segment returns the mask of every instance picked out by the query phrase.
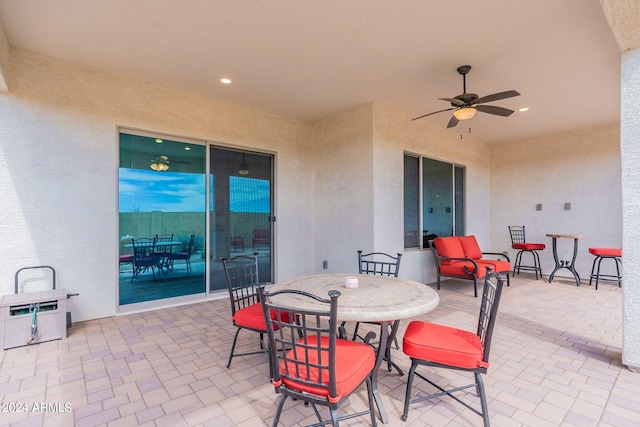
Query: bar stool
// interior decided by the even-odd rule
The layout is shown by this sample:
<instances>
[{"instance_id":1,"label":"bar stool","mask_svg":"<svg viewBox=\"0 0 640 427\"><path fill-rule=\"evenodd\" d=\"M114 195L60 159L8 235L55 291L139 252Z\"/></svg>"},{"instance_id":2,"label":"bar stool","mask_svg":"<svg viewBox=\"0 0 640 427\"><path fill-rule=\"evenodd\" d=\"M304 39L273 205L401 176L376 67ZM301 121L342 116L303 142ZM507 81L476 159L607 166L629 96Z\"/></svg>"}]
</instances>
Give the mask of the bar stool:
<instances>
[{"instance_id":1,"label":"bar stool","mask_svg":"<svg viewBox=\"0 0 640 427\"><path fill-rule=\"evenodd\" d=\"M589 285L591 285L594 278L596 279L595 289L597 290L599 280L617 282L619 287L621 287L621 282L622 278L620 270L622 250L617 248L604 248L590 247L589 252L595 256L590 277ZM600 269L601 263L603 259L613 259L615 262L617 275L609 274L601 274ZM596 263L597 265L597 272L596 269Z\"/></svg>"},{"instance_id":2,"label":"bar stool","mask_svg":"<svg viewBox=\"0 0 640 427\"><path fill-rule=\"evenodd\" d=\"M538 273L542 278L542 272L538 251L545 249L546 245L542 243L536 243L526 242L525 235L525 226L508 226L512 243L512 248L520 251L516 254L513 271L514 275L520 274L520 270L534 271L535 273L536 281L538 278ZM525 252L531 253L533 260L533 265L522 265L522 254Z\"/></svg>"}]
</instances>

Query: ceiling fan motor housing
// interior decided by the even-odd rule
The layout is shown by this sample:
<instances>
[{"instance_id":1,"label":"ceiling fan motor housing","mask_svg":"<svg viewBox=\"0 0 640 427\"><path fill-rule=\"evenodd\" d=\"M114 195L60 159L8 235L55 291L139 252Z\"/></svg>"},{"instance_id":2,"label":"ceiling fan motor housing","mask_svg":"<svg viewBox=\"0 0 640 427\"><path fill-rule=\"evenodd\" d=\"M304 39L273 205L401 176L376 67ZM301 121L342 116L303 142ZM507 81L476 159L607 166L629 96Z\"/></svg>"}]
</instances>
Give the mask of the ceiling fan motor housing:
<instances>
[{"instance_id":1,"label":"ceiling fan motor housing","mask_svg":"<svg viewBox=\"0 0 640 427\"><path fill-rule=\"evenodd\" d=\"M469 106L475 103L479 98L480 97L476 94L472 93L463 93L453 98L459 100L463 102L465 105ZM450 104L453 106L459 106L459 105L452 103Z\"/></svg>"}]
</instances>

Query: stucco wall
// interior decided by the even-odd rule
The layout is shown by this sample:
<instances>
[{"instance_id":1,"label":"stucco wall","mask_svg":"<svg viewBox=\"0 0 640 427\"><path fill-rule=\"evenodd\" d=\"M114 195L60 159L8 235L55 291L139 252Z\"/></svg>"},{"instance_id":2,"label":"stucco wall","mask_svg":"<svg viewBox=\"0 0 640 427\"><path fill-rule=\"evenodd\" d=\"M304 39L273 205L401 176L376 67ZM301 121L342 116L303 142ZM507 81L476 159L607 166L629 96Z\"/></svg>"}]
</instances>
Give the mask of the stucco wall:
<instances>
[{"instance_id":1,"label":"stucco wall","mask_svg":"<svg viewBox=\"0 0 640 427\"><path fill-rule=\"evenodd\" d=\"M622 195L624 207L623 212L624 242L624 259L633 261L623 263L623 274L626 279L623 291L623 351L622 360L624 364L640 372L640 263L636 261L640 259L640 111L637 107L637 101L640 97L640 46L624 53L622 57L622 91L621 144L624 155L622 160L623 178Z\"/></svg>"},{"instance_id":2,"label":"stucco wall","mask_svg":"<svg viewBox=\"0 0 640 427\"><path fill-rule=\"evenodd\" d=\"M314 170L314 231L313 235L315 251L314 273L349 272L357 273L358 269L356 250L367 250L372 247L374 234L373 211L373 105L369 104L343 113L313 125L315 147L308 159ZM322 269L322 263L325 259L328 263L328 269Z\"/></svg>"},{"instance_id":3,"label":"stucco wall","mask_svg":"<svg viewBox=\"0 0 640 427\"><path fill-rule=\"evenodd\" d=\"M508 225L525 225L527 241L545 243L548 248L540 253L543 274L550 274L555 264L552 255L551 238L545 237L547 233L585 235L580 241L576 268L582 279L589 278L593 257L588 252L588 247L622 247L620 137L618 125L566 132L528 140L491 146L491 239L493 248L508 250L513 261L516 253L511 247ZM573 239L558 239L559 259L569 259L573 246ZM571 277L571 273L562 269L555 276ZM563 205L571 202L571 210L565 210ZM535 210L538 203L542 204L542 211ZM602 268L610 272L603 262ZM531 259L525 258L526 263L530 263Z\"/></svg>"},{"instance_id":4,"label":"stucco wall","mask_svg":"<svg viewBox=\"0 0 640 427\"><path fill-rule=\"evenodd\" d=\"M311 142L311 125L188 94L153 86L13 49L10 92L0 94L0 190L3 199L0 205L0 294L13 294L13 274L23 266L47 264L54 266L58 274L58 287L81 294L69 300L74 321L109 316L116 313L116 297L118 240L117 185L118 126L180 136L275 153L276 157L277 277L282 279L308 273L312 267L312 239L306 238L312 228L312 184L307 155Z\"/></svg>"},{"instance_id":5,"label":"stucco wall","mask_svg":"<svg viewBox=\"0 0 640 427\"><path fill-rule=\"evenodd\" d=\"M480 245L485 251L491 251L489 211L489 186L490 180L489 147L475 140L466 134L461 140L460 135L432 125L424 121L412 121L406 114L381 104L375 104L374 132L375 232L375 250L389 252L404 252L401 269L401 276L427 283L433 283L436 279L432 256L429 250L404 250L403 205L403 155L407 152L456 164L466 168L466 191L465 208L466 234L475 234Z\"/></svg>"}]
</instances>

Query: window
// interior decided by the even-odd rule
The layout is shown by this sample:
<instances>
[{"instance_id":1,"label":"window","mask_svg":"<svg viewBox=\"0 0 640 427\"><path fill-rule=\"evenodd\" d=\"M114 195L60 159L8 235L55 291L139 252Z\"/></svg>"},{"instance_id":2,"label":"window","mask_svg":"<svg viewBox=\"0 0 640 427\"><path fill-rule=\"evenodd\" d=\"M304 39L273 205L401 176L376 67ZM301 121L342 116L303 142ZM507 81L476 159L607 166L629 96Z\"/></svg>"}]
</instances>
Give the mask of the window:
<instances>
[{"instance_id":1,"label":"window","mask_svg":"<svg viewBox=\"0 0 640 427\"><path fill-rule=\"evenodd\" d=\"M440 236L464 235L464 180L465 172L464 168L453 164L415 155L405 154L404 163L404 212L405 248L428 248L427 240Z\"/></svg>"}]
</instances>

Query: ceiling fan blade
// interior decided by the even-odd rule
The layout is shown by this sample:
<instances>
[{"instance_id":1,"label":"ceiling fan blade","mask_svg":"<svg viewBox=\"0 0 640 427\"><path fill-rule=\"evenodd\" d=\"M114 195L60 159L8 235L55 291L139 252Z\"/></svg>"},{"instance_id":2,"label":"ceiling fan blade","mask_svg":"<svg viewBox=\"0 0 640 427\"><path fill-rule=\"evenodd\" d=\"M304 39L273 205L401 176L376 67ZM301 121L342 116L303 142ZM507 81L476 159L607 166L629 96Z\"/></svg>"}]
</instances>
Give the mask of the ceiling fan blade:
<instances>
[{"instance_id":1,"label":"ceiling fan blade","mask_svg":"<svg viewBox=\"0 0 640 427\"><path fill-rule=\"evenodd\" d=\"M514 111L512 110L496 106L486 105L480 105L473 107L477 110L482 112L500 116L507 117L511 115Z\"/></svg>"},{"instance_id":2,"label":"ceiling fan blade","mask_svg":"<svg viewBox=\"0 0 640 427\"><path fill-rule=\"evenodd\" d=\"M520 93L514 90L509 90L511 91L499 92L501 93L496 93L479 98L476 102L476 104L480 104L484 103L491 102L508 98L518 96L520 95Z\"/></svg>"},{"instance_id":3,"label":"ceiling fan blade","mask_svg":"<svg viewBox=\"0 0 640 427\"><path fill-rule=\"evenodd\" d=\"M464 106L465 104L465 102L459 99L453 98L439 98L437 99L447 101L457 106Z\"/></svg>"},{"instance_id":4,"label":"ceiling fan blade","mask_svg":"<svg viewBox=\"0 0 640 427\"><path fill-rule=\"evenodd\" d=\"M415 120L425 117L442 112L449 111L457 108L453 107L451 108L445 109L437 111L420 116L412 119L412 121Z\"/></svg>"},{"instance_id":5,"label":"ceiling fan blade","mask_svg":"<svg viewBox=\"0 0 640 427\"><path fill-rule=\"evenodd\" d=\"M451 128L456 126L458 124L459 120L454 116L452 116L447 126L447 128Z\"/></svg>"}]
</instances>

